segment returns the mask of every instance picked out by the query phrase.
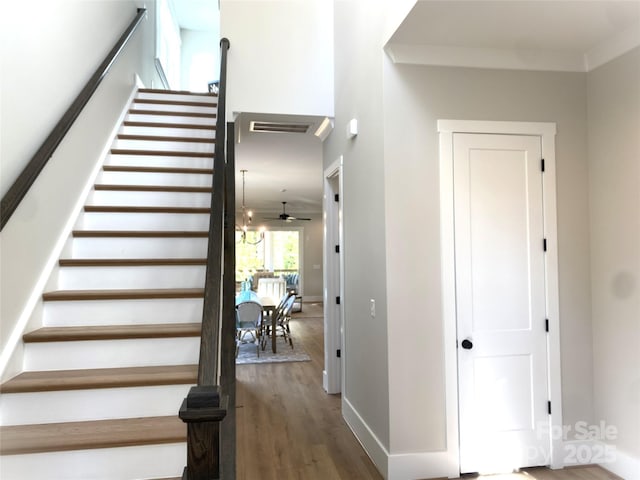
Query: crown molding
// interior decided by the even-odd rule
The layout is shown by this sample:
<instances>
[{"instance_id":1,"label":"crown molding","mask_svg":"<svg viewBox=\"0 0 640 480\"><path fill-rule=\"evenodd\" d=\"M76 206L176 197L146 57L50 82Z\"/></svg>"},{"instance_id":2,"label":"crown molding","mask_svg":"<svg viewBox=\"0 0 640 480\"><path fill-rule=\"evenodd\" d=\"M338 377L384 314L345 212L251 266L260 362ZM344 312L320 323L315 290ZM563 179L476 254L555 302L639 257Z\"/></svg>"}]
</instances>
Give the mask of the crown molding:
<instances>
[{"instance_id":1,"label":"crown molding","mask_svg":"<svg viewBox=\"0 0 640 480\"><path fill-rule=\"evenodd\" d=\"M524 49L502 49L424 45L402 44L389 43L386 47L387 52L394 63L422 65L498 69L529 70L579 72L584 72L586 68L584 55L580 53Z\"/></svg>"}]
</instances>

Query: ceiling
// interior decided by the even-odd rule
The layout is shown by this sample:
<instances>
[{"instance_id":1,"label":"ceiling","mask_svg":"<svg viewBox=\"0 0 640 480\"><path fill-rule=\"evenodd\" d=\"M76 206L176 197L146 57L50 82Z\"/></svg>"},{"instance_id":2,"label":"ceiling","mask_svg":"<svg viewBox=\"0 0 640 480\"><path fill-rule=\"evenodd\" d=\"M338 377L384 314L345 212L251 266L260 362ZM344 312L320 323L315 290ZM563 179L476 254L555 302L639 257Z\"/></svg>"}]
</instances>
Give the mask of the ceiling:
<instances>
[{"instance_id":1,"label":"ceiling","mask_svg":"<svg viewBox=\"0 0 640 480\"><path fill-rule=\"evenodd\" d=\"M640 44L640 0L491 0L418 0L384 47L395 62L431 65L584 72L591 70ZM315 134L324 118L262 114L244 112L236 118L236 175L237 208L241 206L242 184L240 169L246 169L246 204L254 211L256 220L281 212L281 201L287 201L287 213L305 217L322 211L322 142ZM217 30L219 21L217 0L169 0L181 28L197 30ZM306 133L258 133L249 131L251 121L272 121L290 123L308 123L310 127Z\"/></svg>"},{"instance_id":2,"label":"ceiling","mask_svg":"<svg viewBox=\"0 0 640 480\"><path fill-rule=\"evenodd\" d=\"M237 210L241 206L242 180L239 170L246 169L246 206L255 212L254 216L258 222L264 217L273 217L275 213L282 213L282 201L287 201L287 213L302 216L318 214L322 211L323 184L322 179L322 142L315 134L325 117L263 114L244 112L236 118L236 184ZM287 124L308 125L307 133L278 133L252 132L249 125L253 122L267 121Z\"/></svg>"},{"instance_id":3,"label":"ceiling","mask_svg":"<svg viewBox=\"0 0 640 480\"><path fill-rule=\"evenodd\" d=\"M458 0L439 1L419 0L386 45L394 61L401 63L519 69L569 71L589 71L640 44L640 0L572 0L514 0L510 1Z\"/></svg>"}]
</instances>

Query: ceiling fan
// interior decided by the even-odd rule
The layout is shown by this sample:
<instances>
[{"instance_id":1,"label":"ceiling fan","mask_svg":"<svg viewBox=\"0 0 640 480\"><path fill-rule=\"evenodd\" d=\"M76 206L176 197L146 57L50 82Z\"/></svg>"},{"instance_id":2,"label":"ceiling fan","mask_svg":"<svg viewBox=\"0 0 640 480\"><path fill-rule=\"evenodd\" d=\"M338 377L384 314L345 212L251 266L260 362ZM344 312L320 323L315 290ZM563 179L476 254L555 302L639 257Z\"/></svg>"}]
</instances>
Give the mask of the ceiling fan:
<instances>
[{"instance_id":1,"label":"ceiling fan","mask_svg":"<svg viewBox=\"0 0 640 480\"><path fill-rule=\"evenodd\" d=\"M277 217L265 217L265 220L279 220L287 222L296 221L294 220L304 221L308 221L312 220L309 218L305 218L297 217L290 215L286 212L286 205L287 203L288 202L285 201L281 202L283 205L283 212Z\"/></svg>"}]
</instances>

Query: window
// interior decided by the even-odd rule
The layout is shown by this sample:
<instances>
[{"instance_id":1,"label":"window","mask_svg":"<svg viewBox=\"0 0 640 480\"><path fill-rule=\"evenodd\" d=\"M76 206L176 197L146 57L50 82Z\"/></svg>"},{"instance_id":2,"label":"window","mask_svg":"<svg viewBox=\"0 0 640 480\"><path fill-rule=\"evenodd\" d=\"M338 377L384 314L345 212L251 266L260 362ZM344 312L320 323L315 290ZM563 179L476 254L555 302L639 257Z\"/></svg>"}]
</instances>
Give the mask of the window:
<instances>
[{"instance_id":1,"label":"window","mask_svg":"<svg viewBox=\"0 0 640 480\"><path fill-rule=\"evenodd\" d=\"M247 232L246 243L242 242L241 232L236 232L236 281L240 282L249 279L257 271L273 272L274 276L282 276L286 278L288 284L300 285L299 278L301 271L300 238L302 229L296 230L272 230L264 232L264 240L253 245L259 238L259 234L256 230Z\"/></svg>"}]
</instances>

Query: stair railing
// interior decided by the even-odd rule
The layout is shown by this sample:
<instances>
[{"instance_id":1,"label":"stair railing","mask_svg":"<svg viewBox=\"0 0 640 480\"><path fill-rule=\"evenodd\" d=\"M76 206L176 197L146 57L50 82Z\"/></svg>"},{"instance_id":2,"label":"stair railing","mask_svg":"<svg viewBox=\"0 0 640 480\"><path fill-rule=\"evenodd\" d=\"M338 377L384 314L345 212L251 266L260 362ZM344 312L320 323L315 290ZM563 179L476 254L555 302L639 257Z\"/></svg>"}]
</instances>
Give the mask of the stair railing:
<instances>
[{"instance_id":1,"label":"stair railing","mask_svg":"<svg viewBox=\"0 0 640 480\"><path fill-rule=\"evenodd\" d=\"M203 308L202 328L197 385L191 388L180 409L179 416L187 425L187 463L183 475L183 480L207 480L223 478L230 480L235 479L235 303L234 299L235 283L235 232L235 216L234 143L234 128L232 123L226 124L226 82L228 39L224 38L220 41L221 53L221 63L217 110L216 133L207 260Z\"/></svg>"},{"instance_id":2,"label":"stair railing","mask_svg":"<svg viewBox=\"0 0 640 480\"><path fill-rule=\"evenodd\" d=\"M138 8L135 17L69 107L32 157L26 166L2 198L0 205L0 231L1 231L41 172L100 84L141 23L146 13L146 8Z\"/></svg>"}]
</instances>

